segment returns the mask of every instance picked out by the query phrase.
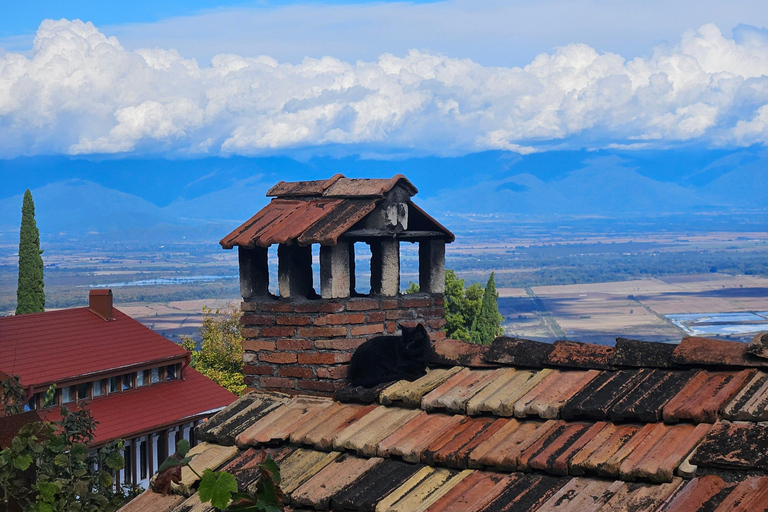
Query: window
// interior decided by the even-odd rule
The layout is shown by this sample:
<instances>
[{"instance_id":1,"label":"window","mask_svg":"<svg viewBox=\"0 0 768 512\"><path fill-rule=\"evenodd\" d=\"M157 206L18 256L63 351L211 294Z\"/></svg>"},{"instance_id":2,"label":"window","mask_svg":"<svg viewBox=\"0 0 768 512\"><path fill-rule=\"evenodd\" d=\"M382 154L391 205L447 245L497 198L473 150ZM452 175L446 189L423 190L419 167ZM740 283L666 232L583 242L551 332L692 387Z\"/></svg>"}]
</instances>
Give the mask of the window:
<instances>
[{"instance_id":1,"label":"window","mask_svg":"<svg viewBox=\"0 0 768 512\"><path fill-rule=\"evenodd\" d=\"M164 432L162 432L157 435L155 462L158 467L164 462L167 457L167 434Z\"/></svg>"},{"instance_id":2,"label":"window","mask_svg":"<svg viewBox=\"0 0 768 512\"><path fill-rule=\"evenodd\" d=\"M98 380L94 382L92 388L93 392L93 397L102 396L104 393L104 384L102 380Z\"/></svg>"},{"instance_id":3,"label":"window","mask_svg":"<svg viewBox=\"0 0 768 512\"><path fill-rule=\"evenodd\" d=\"M76 391L76 386L70 386L62 388L61 398L62 404L73 402Z\"/></svg>"},{"instance_id":4,"label":"window","mask_svg":"<svg viewBox=\"0 0 768 512\"><path fill-rule=\"evenodd\" d=\"M116 393L120 391L121 389L121 377L117 376L115 377L111 377L109 380L109 392L112 393Z\"/></svg>"},{"instance_id":5,"label":"window","mask_svg":"<svg viewBox=\"0 0 768 512\"><path fill-rule=\"evenodd\" d=\"M151 371L151 383L158 383L161 381L160 368L152 368Z\"/></svg>"},{"instance_id":6,"label":"window","mask_svg":"<svg viewBox=\"0 0 768 512\"><path fill-rule=\"evenodd\" d=\"M130 373L132 374L127 374L122 377L123 390L129 390L133 388L134 384L134 378L136 374L134 373Z\"/></svg>"},{"instance_id":7,"label":"window","mask_svg":"<svg viewBox=\"0 0 768 512\"><path fill-rule=\"evenodd\" d=\"M176 365L168 365L166 368L166 379L167 381L174 380L177 378L177 372Z\"/></svg>"},{"instance_id":8,"label":"window","mask_svg":"<svg viewBox=\"0 0 768 512\"><path fill-rule=\"evenodd\" d=\"M88 395L89 383L82 383L77 386L77 401L89 399Z\"/></svg>"},{"instance_id":9,"label":"window","mask_svg":"<svg viewBox=\"0 0 768 512\"><path fill-rule=\"evenodd\" d=\"M137 374L136 386L138 387L142 387L148 385L147 371L139 371Z\"/></svg>"},{"instance_id":10,"label":"window","mask_svg":"<svg viewBox=\"0 0 768 512\"><path fill-rule=\"evenodd\" d=\"M147 442L142 440L139 444L139 459L140 475L140 479L145 480L148 476L148 467L147 446Z\"/></svg>"},{"instance_id":11,"label":"window","mask_svg":"<svg viewBox=\"0 0 768 512\"><path fill-rule=\"evenodd\" d=\"M133 472L133 456L134 448L132 444L126 444L124 450L124 467L125 483L134 483Z\"/></svg>"}]
</instances>

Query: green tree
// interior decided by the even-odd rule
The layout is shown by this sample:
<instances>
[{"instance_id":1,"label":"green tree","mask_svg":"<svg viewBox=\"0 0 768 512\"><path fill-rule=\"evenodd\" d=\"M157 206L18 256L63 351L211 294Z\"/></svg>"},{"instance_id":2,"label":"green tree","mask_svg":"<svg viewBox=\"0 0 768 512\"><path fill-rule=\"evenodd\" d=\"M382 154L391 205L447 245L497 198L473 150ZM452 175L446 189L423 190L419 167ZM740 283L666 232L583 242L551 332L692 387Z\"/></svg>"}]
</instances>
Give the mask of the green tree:
<instances>
[{"instance_id":1,"label":"green tree","mask_svg":"<svg viewBox=\"0 0 768 512\"><path fill-rule=\"evenodd\" d=\"M89 446L94 437L95 422L87 408L74 411L61 407L62 420L55 422L37 422L24 425L8 446L0 452L0 510L7 510L12 506L26 511L43 512L68 512L76 510L87 512L115 511L134 495L114 488L112 472L124 468L124 460L120 453L123 447L123 440L114 441L97 451L91 450ZM9 383L10 388L16 383Z\"/></svg>"},{"instance_id":2,"label":"green tree","mask_svg":"<svg viewBox=\"0 0 768 512\"><path fill-rule=\"evenodd\" d=\"M35 213L33 199L30 191L26 190L23 199L20 233L18 275L17 300L16 315L40 312L44 312L45 300L43 275L44 269L40 246L39 232L34 217Z\"/></svg>"},{"instance_id":3,"label":"green tree","mask_svg":"<svg viewBox=\"0 0 768 512\"><path fill-rule=\"evenodd\" d=\"M503 333L502 323L505 318L499 313L498 306L498 294L495 287L495 276L492 271L488 280L483 294L482 303L479 313L475 318L472 326L471 333L472 339L475 343L487 345L491 343L495 338Z\"/></svg>"},{"instance_id":4,"label":"green tree","mask_svg":"<svg viewBox=\"0 0 768 512\"><path fill-rule=\"evenodd\" d=\"M236 304L230 304L225 310L213 310L207 307L203 307L203 323L199 329L199 333L202 340L198 351L196 340L182 335L182 346L191 352L191 366L210 379L234 393L240 395L245 389L242 358L243 354L241 327L240 321L241 313Z\"/></svg>"},{"instance_id":5,"label":"green tree","mask_svg":"<svg viewBox=\"0 0 768 512\"><path fill-rule=\"evenodd\" d=\"M472 327L482 305L483 289L478 283L465 288L464 280L457 277L454 270L446 269L445 297L446 335L450 338L469 342L473 341L471 334Z\"/></svg>"}]
</instances>

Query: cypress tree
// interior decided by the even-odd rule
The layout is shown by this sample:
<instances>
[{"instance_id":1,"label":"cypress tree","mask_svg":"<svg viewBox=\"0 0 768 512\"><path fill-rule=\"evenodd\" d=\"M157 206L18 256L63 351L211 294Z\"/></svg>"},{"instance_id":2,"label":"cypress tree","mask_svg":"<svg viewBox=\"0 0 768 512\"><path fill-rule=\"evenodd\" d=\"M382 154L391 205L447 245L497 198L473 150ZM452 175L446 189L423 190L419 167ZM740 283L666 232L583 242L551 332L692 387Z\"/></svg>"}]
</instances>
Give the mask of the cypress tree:
<instances>
[{"instance_id":1,"label":"cypress tree","mask_svg":"<svg viewBox=\"0 0 768 512\"><path fill-rule=\"evenodd\" d=\"M17 299L16 315L39 312L44 312L45 300L43 274L43 261L41 255L39 233L34 216L34 202L30 191L26 190L23 200L21 225L20 230Z\"/></svg>"},{"instance_id":2,"label":"cypress tree","mask_svg":"<svg viewBox=\"0 0 768 512\"><path fill-rule=\"evenodd\" d=\"M484 291L482 303L479 314L476 317L472 327L472 338L475 343L487 345L503 332L501 325L504 318L499 312L497 303L498 295L495 288L495 277L493 271L489 278Z\"/></svg>"}]
</instances>

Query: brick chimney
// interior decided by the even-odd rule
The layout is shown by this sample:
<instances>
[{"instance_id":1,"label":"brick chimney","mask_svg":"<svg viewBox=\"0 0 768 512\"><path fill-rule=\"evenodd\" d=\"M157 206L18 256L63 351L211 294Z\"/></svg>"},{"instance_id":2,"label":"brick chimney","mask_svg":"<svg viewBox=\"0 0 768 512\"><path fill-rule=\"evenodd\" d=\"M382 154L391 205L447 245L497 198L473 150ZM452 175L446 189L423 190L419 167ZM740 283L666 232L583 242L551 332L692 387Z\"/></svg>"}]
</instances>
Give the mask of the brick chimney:
<instances>
[{"instance_id":1,"label":"brick chimney","mask_svg":"<svg viewBox=\"0 0 768 512\"><path fill-rule=\"evenodd\" d=\"M396 333L398 323L405 325L423 323L434 341L444 337L445 244L454 240L453 234L418 207L410 199L418 190L402 175L389 179L350 179L337 175L327 180L276 184L266 195L275 197L266 207L220 242L224 249L238 247L242 308L244 373L248 387L295 393L330 395L347 384L348 363L355 349L372 336ZM400 293L400 243L419 243L419 293L404 295ZM355 241L370 246L370 293L357 292L355 278ZM267 249L278 243L278 295L270 294ZM320 284L314 285L312 267L312 244L319 244Z\"/></svg>"},{"instance_id":2,"label":"brick chimney","mask_svg":"<svg viewBox=\"0 0 768 512\"><path fill-rule=\"evenodd\" d=\"M115 320L113 312L113 297L111 289L92 289L89 294L89 310L96 315L106 321L113 321Z\"/></svg>"}]
</instances>

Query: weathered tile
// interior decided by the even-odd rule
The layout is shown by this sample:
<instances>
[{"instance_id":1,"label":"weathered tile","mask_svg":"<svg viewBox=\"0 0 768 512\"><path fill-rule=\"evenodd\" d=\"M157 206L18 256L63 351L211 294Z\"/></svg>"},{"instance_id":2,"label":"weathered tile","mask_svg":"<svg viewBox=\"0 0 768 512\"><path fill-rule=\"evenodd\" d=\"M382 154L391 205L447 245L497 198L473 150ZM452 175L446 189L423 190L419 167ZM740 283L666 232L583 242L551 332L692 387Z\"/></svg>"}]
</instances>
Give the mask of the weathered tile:
<instances>
[{"instance_id":1,"label":"weathered tile","mask_svg":"<svg viewBox=\"0 0 768 512\"><path fill-rule=\"evenodd\" d=\"M622 488L628 484L620 481L601 480L590 478L573 478L540 507L536 512L583 511L591 511L598 510L606 503Z\"/></svg>"},{"instance_id":2,"label":"weathered tile","mask_svg":"<svg viewBox=\"0 0 768 512\"><path fill-rule=\"evenodd\" d=\"M553 348L548 357L547 362L550 365L571 368L594 369L611 369L612 367L610 360L614 348L609 346L570 341L562 340L554 341Z\"/></svg>"},{"instance_id":3,"label":"weathered tile","mask_svg":"<svg viewBox=\"0 0 768 512\"><path fill-rule=\"evenodd\" d=\"M195 435L197 439L216 442L220 444L234 444L235 437L249 426L274 409L290 401L290 396L275 393L251 392L241 397L224 409L195 428Z\"/></svg>"},{"instance_id":4,"label":"weathered tile","mask_svg":"<svg viewBox=\"0 0 768 512\"><path fill-rule=\"evenodd\" d=\"M401 456L406 462L418 463L421 459L422 453L426 450L430 443L448 431L452 430L463 420L468 418L460 415L432 414L423 413L383 440L378 444L378 452L380 456Z\"/></svg>"},{"instance_id":5,"label":"weathered tile","mask_svg":"<svg viewBox=\"0 0 768 512\"><path fill-rule=\"evenodd\" d=\"M356 386L345 386L334 393L334 400L343 403L371 404L379 402L380 393L389 387L401 382L407 383L409 381L398 381L394 383L389 382L378 384L372 387Z\"/></svg>"},{"instance_id":6,"label":"weathered tile","mask_svg":"<svg viewBox=\"0 0 768 512\"><path fill-rule=\"evenodd\" d=\"M718 420L719 413L727 403L754 374L756 370L744 370L739 372L720 372L700 371L663 407L663 417L665 422L689 421L713 423Z\"/></svg>"},{"instance_id":7,"label":"weathered tile","mask_svg":"<svg viewBox=\"0 0 768 512\"><path fill-rule=\"evenodd\" d=\"M208 503L202 503L196 493L188 498L183 502L173 509L171 512L214 512L215 509Z\"/></svg>"},{"instance_id":8,"label":"weathered tile","mask_svg":"<svg viewBox=\"0 0 768 512\"><path fill-rule=\"evenodd\" d=\"M486 355L489 350L489 346L481 345L455 340L445 338L437 341L433 345L433 353L432 362L438 365L472 367L481 368L496 367L497 365L486 362Z\"/></svg>"},{"instance_id":9,"label":"weathered tile","mask_svg":"<svg viewBox=\"0 0 768 512\"><path fill-rule=\"evenodd\" d=\"M369 413L378 408L376 405L346 404L344 408L340 409L334 417L330 418L324 423L319 425L310 431L302 438L296 441L305 444L311 445L320 450L330 451L332 448L333 438L340 433L364 417Z\"/></svg>"},{"instance_id":10,"label":"weathered tile","mask_svg":"<svg viewBox=\"0 0 768 512\"><path fill-rule=\"evenodd\" d=\"M764 423L738 422L718 422L710 430L691 458L691 462L697 466L730 469L757 469L768 470L768 424Z\"/></svg>"},{"instance_id":11,"label":"weathered tile","mask_svg":"<svg viewBox=\"0 0 768 512\"><path fill-rule=\"evenodd\" d=\"M373 512L377 503L410 478L417 472L422 470L424 466L406 463L393 460L385 460L376 466L376 471L367 472L352 485L338 493L332 498L331 509L338 511L350 511Z\"/></svg>"},{"instance_id":12,"label":"weathered tile","mask_svg":"<svg viewBox=\"0 0 768 512\"><path fill-rule=\"evenodd\" d=\"M613 404L609 412L610 419L615 422L626 421L658 422L662 420L663 410L664 405L676 395L696 373L689 371L652 370L637 386Z\"/></svg>"},{"instance_id":13,"label":"weathered tile","mask_svg":"<svg viewBox=\"0 0 768 512\"><path fill-rule=\"evenodd\" d=\"M379 402L384 405L400 405L406 407L412 407L419 408L424 395L430 392L439 386L451 377L463 369L459 366L455 366L447 369L433 369L428 371L427 374L412 382L406 381L399 381L383 390L379 397Z\"/></svg>"},{"instance_id":14,"label":"weathered tile","mask_svg":"<svg viewBox=\"0 0 768 512\"><path fill-rule=\"evenodd\" d=\"M475 512L482 509L502 492L510 483L519 478L516 476L480 471L474 471L463 479L425 510L429 512Z\"/></svg>"},{"instance_id":15,"label":"weathered tile","mask_svg":"<svg viewBox=\"0 0 768 512\"><path fill-rule=\"evenodd\" d=\"M560 412L560 416L565 420L578 419L604 420L608 419L610 408L650 375L651 370L643 369L639 370L603 371L565 403Z\"/></svg>"},{"instance_id":16,"label":"weathered tile","mask_svg":"<svg viewBox=\"0 0 768 512\"><path fill-rule=\"evenodd\" d=\"M768 498L768 476L751 476L746 478L736 486L714 511L716 512L751 512L764 511Z\"/></svg>"},{"instance_id":17,"label":"weathered tile","mask_svg":"<svg viewBox=\"0 0 768 512\"><path fill-rule=\"evenodd\" d=\"M567 474L567 463L563 463L560 467L555 468L555 461L580 439L593 425L579 422L570 422L558 421L554 428L540 438L521 454L519 464L519 469L524 471L537 470L545 471L550 473L563 475Z\"/></svg>"},{"instance_id":18,"label":"weathered tile","mask_svg":"<svg viewBox=\"0 0 768 512\"><path fill-rule=\"evenodd\" d=\"M340 452L331 452L329 453L299 448L283 460L280 465L281 479L281 488L285 494L290 494L297 488L318 472L324 467L332 462L342 455Z\"/></svg>"},{"instance_id":19,"label":"weathered tile","mask_svg":"<svg viewBox=\"0 0 768 512\"><path fill-rule=\"evenodd\" d=\"M321 510L328 510L332 497L337 493L354 482L364 474L370 471L376 471L376 466L384 460L380 458L361 458L344 454L323 468L291 493L290 497L292 503L311 507Z\"/></svg>"},{"instance_id":20,"label":"weathered tile","mask_svg":"<svg viewBox=\"0 0 768 512\"><path fill-rule=\"evenodd\" d=\"M467 415L474 415L485 413L489 413L499 416L513 416L515 403L549 375L553 370L549 369L537 370L526 370L506 369L502 374L469 400L467 404Z\"/></svg>"},{"instance_id":21,"label":"weathered tile","mask_svg":"<svg viewBox=\"0 0 768 512\"><path fill-rule=\"evenodd\" d=\"M462 422L433 441L422 454L422 461L427 464L461 468L467 468L470 452L501 429L509 420L505 418L463 418Z\"/></svg>"},{"instance_id":22,"label":"weathered tile","mask_svg":"<svg viewBox=\"0 0 768 512\"><path fill-rule=\"evenodd\" d=\"M169 512L187 499L185 496L172 494L164 495L155 492L151 490L147 490L129 502L119 510L122 512Z\"/></svg>"},{"instance_id":23,"label":"weathered tile","mask_svg":"<svg viewBox=\"0 0 768 512\"><path fill-rule=\"evenodd\" d=\"M621 425L607 424L597 435L572 457L569 466L569 474L580 475L589 472L600 474L605 474L611 468L607 464L615 459L615 455L621 451L632 440L633 436L640 431L640 427L635 425Z\"/></svg>"},{"instance_id":24,"label":"weathered tile","mask_svg":"<svg viewBox=\"0 0 768 512\"><path fill-rule=\"evenodd\" d=\"M597 370L590 370L586 371L556 371L551 373L535 387L514 404L514 415L518 418L524 418L530 416L537 416L544 419L556 419L563 405L586 385L601 373Z\"/></svg>"},{"instance_id":25,"label":"weathered tile","mask_svg":"<svg viewBox=\"0 0 768 512\"><path fill-rule=\"evenodd\" d=\"M768 420L768 373L759 370L752 378L726 406L723 412L723 418L731 420L763 421Z\"/></svg>"},{"instance_id":26,"label":"weathered tile","mask_svg":"<svg viewBox=\"0 0 768 512\"><path fill-rule=\"evenodd\" d=\"M519 338L514 338L503 336L495 339L492 343L485 359L490 362L505 364L517 367L542 368L547 361L550 354L554 347L551 343L547 343Z\"/></svg>"},{"instance_id":27,"label":"weathered tile","mask_svg":"<svg viewBox=\"0 0 768 512\"><path fill-rule=\"evenodd\" d=\"M457 380L449 379L442 385L424 396L421 403L421 408L427 411L445 410L455 413L465 414L467 402L502 373L503 369L495 370L468 370L460 372L455 377L463 377Z\"/></svg>"},{"instance_id":28,"label":"weathered tile","mask_svg":"<svg viewBox=\"0 0 768 512\"><path fill-rule=\"evenodd\" d=\"M181 480L177 487L176 484L172 486L175 492L188 496L192 494L192 488L200 479L199 475L207 469L215 470L236 456L239 452L238 448L233 446L224 446L204 442L195 446L188 452L188 456L192 457L188 466L182 467L181 476Z\"/></svg>"},{"instance_id":29,"label":"weathered tile","mask_svg":"<svg viewBox=\"0 0 768 512\"><path fill-rule=\"evenodd\" d=\"M685 482L680 478L675 478L673 481L659 485L657 484L635 484L629 483L623 487L600 508L598 512L628 511L637 512L652 512L658 509L670 495L671 495Z\"/></svg>"},{"instance_id":30,"label":"weathered tile","mask_svg":"<svg viewBox=\"0 0 768 512\"><path fill-rule=\"evenodd\" d=\"M692 425L659 425L643 441L622 464L618 474L624 479L633 480L640 479L658 482L672 482L675 470L707 433L710 425L706 424Z\"/></svg>"},{"instance_id":31,"label":"weathered tile","mask_svg":"<svg viewBox=\"0 0 768 512\"><path fill-rule=\"evenodd\" d=\"M519 422L515 420L511 420L489 438L476 447L469 455L468 463L469 467L477 468L484 467L492 467L504 471L515 471L518 466L520 454L540 438L545 435L554 427L557 422L553 420L544 422L532 421Z\"/></svg>"},{"instance_id":32,"label":"weathered tile","mask_svg":"<svg viewBox=\"0 0 768 512\"><path fill-rule=\"evenodd\" d=\"M298 424L310 420L325 408L330 407L333 402L328 399L295 398L289 403L275 409L260 419L237 436L235 442L239 447L244 448L252 445L255 446L288 439L291 432Z\"/></svg>"},{"instance_id":33,"label":"weathered tile","mask_svg":"<svg viewBox=\"0 0 768 512\"><path fill-rule=\"evenodd\" d=\"M415 512L424 510L436 501L472 472L467 470L460 473L452 470L425 467L383 499L376 507L376 512Z\"/></svg>"},{"instance_id":34,"label":"weathered tile","mask_svg":"<svg viewBox=\"0 0 768 512\"><path fill-rule=\"evenodd\" d=\"M673 367L672 356L677 344L659 343L617 337L613 353L611 355L611 364L615 366L624 367L647 368L669 368Z\"/></svg>"},{"instance_id":35,"label":"weathered tile","mask_svg":"<svg viewBox=\"0 0 768 512\"><path fill-rule=\"evenodd\" d=\"M682 487L677 493L672 496L661 510L665 512L712 512L727 496L736 484L726 482L718 476L712 475L706 475L701 477L695 478Z\"/></svg>"},{"instance_id":36,"label":"weathered tile","mask_svg":"<svg viewBox=\"0 0 768 512\"><path fill-rule=\"evenodd\" d=\"M398 430L403 425L424 412L419 410L414 410L379 406L336 435L332 442L334 449L341 450L351 450L367 456L376 456L379 443L384 439Z\"/></svg>"},{"instance_id":37,"label":"weathered tile","mask_svg":"<svg viewBox=\"0 0 768 512\"><path fill-rule=\"evenodd\" d=\"M226 471L233 474L238 484L238 489L242 491L257 480L260 474L258 467L262 458L262 450L265 455L271 456L278 463L284 458L294 451L294 447L286 446L285 447L265 449L263 448L250 448L241 451L231 460L221 468L221 471Z\"/></svg>"},{"instance_id":38,"label":"weathered tile","mask_svg":"<svg viewBox=\"0 0 768 512\"><path fill-rule=\"evenodd\" d=\"M481 512L506 512L535 511L570 480L566 478L560 478L543 475L517 473L518 478L510 483L493 501L483 508Z\"/></svg>"},{"instance_id":39,"label":"weathered tile","mask_svg":"<svg viewBox=\"0 0 768 512\"><path fill-rule=\"evenodd\" d=\"M676 364L697 365L734 366L740 367L761 366L768 366L768 361L758 358L748 357L747 351L748 347L746 343L699 337L685 337L674 351L672 359Z\"/></svg>"},{"instance_id":40,"label":"weathered tile","mask_svg":"<svg viewBox=\"0 0 768 512\"><path fill-rule=\"evenodd\" d=\"M768 332L761 332L754 336L748 345L747 351L751 356L759 357L764 359L768 359Z\"/></svg>"}]
</instances>

